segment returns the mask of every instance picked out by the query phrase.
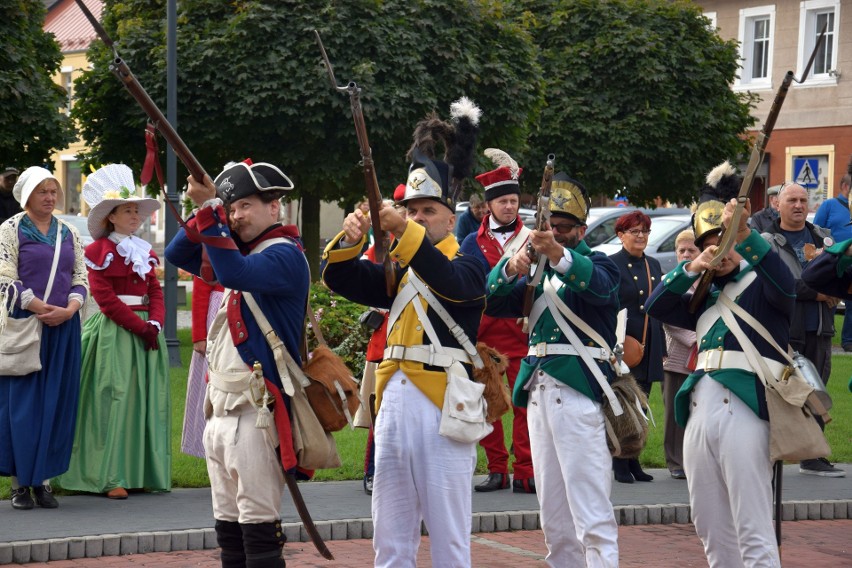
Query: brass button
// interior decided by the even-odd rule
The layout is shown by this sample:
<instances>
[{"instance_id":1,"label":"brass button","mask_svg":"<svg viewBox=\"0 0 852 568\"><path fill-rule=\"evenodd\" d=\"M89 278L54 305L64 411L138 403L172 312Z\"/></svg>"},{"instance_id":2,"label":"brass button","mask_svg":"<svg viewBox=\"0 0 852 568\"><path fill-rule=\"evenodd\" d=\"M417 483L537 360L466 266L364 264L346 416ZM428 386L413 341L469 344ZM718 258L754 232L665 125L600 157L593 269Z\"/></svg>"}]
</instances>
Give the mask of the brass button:
<instances>
[{"instance_id":1,"label":"brass button","mask_svg":"<svg viewBox=\"0 0 852 568\"><path fill-rule=\"evenodd\" d=\"M459 411L463 411L464 409L464 405L463 403L459 403L456 405L456 409Z\"/></svg>"},{"instance_id":2,"label":"brass button","mask_svg":"<svg viewBox=\"0 0 852 568\"><path fill-rule=\"evenodd\" d=\"M644 290L640 290L639 293L640 295L644 295Z\"/></svg>"},{"instance_id":3,"label":"brass button","mask_svg":"<svg viewBox=\"0 0 852 568\"><path fill-rule=\"evenodd\" d=\"M726 404L730 403L729 402L729 400L730 399L727 398L723 399L723 402Z\"/></svg>"},{"instance_id":4,"label":"brass button","mask_svg":"<svg viewBox=\"0 0 852 568\"><path fill-rule=\"evenodd\" d=\"M239 328L240 328L242 324L238 321L237 323L236 321L236 327Z\"/></svg>"},{"instance_id":5,"label":"brass button","mask_svg":"<svg viewBox=\"0 0 852 568\"><path fill-rule=\"evenodd\" d=\"M632 263L628 263L627 266L628 268L632 268L633 264L632 266Z\"/></svg>"},{"instance_id":6,"label":"brass button","mask_svg":"<svg viewBox=\"0 0 852 568\"><path fill-rule=\"evenodd\" d=\"M633 276L634 281L638 280L638 277L637 276Z\"/></svg>"},{"instance_id":7,"label":"brass button","mask_svg":"<svg viewBox=\"0 0 852 568\"><path fill-rule=\"evenodd\" d=\"M407 383L407 380L406 379L402 379L401 381L401 385L402 383L403 385Z\"/></svg>"},{"instance_id":8,"label":"brass button","mask_svg":"<svg viewBox=\"0 0 852 568\"><path fill-rule=\"evenodd\" d=\"M242 332L239 333L239 338L243 338L244 337L244 333Z\"/></svg>"}]
</instances>

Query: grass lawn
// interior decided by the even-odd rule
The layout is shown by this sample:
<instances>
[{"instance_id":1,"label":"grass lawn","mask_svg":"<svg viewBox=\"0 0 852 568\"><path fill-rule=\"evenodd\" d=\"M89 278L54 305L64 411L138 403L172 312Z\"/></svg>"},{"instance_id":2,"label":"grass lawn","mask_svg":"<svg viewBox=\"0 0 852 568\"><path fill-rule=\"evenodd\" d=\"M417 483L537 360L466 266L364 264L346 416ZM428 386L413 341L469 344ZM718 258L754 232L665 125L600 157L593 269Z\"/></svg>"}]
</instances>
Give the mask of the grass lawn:
<instances>
[{"instance_id":1,"label":"grass lawn","mask_svg":"<svg viewBox=\"0 0 852 568\"><path fill-rule=\"evenodd\" d=\"M205 487L209 484L204 460L180 453L180 445L186 389L187 370L191 356L191 339L189 330L178 330L183 367L172 368L170 373L172 404L172 445L173 487ZM828 388L835 404L831 412L833 420L827 427L826 432L833 454L828 458L834 462L852 462L852 395L846 387L852 372L852 354L835 354L832 359L832 372ZM343 466L339 469L318 471L314 480L337 480L360 479L363 474L364 450L366 446L367 430L359 429L351 431L347 428L335 434ZM657 426L651 428L646 448L640 458L645 467L665 467L662 443L664 413L660 386L656 385L652 390L650 403ZM477 473L486 473L486 460L481 446L478 450ZM9 478L0 478L0 498L9 499ZM508 447L510 443L511 413L503 417ZM59 488L58 494L65 493Z\"/></svg>"}]
</instances>

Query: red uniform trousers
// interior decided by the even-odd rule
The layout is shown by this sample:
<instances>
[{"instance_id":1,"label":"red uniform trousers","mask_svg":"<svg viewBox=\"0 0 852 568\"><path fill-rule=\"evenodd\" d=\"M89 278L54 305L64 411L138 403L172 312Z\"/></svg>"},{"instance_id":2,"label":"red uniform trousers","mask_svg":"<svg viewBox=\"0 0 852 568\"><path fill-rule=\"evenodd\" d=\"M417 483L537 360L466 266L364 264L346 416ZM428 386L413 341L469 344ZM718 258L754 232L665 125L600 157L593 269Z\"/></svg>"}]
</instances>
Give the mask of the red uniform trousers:
<instances>
[{"instance_id":1,"label":"red uniform trousers","mask_svg":"<svg viewBox=\"0 0 852 568\"><path fill-rule=\"evenodd\" d=\"M514 457L514 479L530 479L534 477L527 421L527 409L513 405L512 441ZM494 430L479 442L486 454L489 473L497 473L508 474L508 459L509 455L505 445L503 425L501 420L496 420L494 424ZM514 388L515 381L518 374L522 357L510 359L506 373L510 391Z\"/></svg>"}]
</instances>

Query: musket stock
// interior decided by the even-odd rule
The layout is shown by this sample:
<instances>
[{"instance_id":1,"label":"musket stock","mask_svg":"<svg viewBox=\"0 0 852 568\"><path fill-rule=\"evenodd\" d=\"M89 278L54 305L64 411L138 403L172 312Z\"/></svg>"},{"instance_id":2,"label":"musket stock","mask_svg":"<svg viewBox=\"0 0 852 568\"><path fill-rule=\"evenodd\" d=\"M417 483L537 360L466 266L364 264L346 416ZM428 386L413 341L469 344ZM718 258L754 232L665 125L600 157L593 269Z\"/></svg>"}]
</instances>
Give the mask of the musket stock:
<instances>
[{"instance_id":1,"label":"musket stock","mask_svg":"<svg viewBox=\"0 0 852 568\"><path fill-rule=\"evenodd\" d=\"M375 261L383 264L385 276L386 292L389 297L394 296L396 289L396 278L394 268L390 257L386 254L390 246L390 236L388 232L382 230L379 213L382 203L382 198L378 184L360 98L361 88L353 81L342 87L337 84L331 64L318 31L314 30L315 36L334 91L348 93L360 153L370 211L371 223L375 240L374 245Z\"/></svg>"},{"instance_id":2,"label":"musket stock","mask_svg":"<svg viewBox=\"0 0 852 568\"><path fill-rule=\"evenodd\" d=\"M751 192L757 171L761 164L764 157L766 148L783 104L793 81L802 83L806 80L819 49L825 37L827 26L826 21L815 43L814 49L802 74L801 79L796 79L792 70L787 72L776 94L766 119L752 149L749 162L745 173L737 199L738 203L730 222L730 227L738 227L743 214L743 210ZM708 293L718 266L733 246L736 230L728 231L723 226L719 236L719 243L717 252L702 275L692 297L688 308L690 313L695 313L706 297Z\"/></svg>"},{"instance_id":3,"label":"musket stock","mask_svg":"<svg viewBox=\"0 0 852 568\"><path fill-rule=\"evenodd\" d=\"M546 163L543 174L537 205L535 230L540 231L544 229L550 218L550 211L549 207L552 182L554 172L555 154L549 154ZM524 294L523 316L528 317L532 309L535 297L535 291L542 278L546 261L541 259L530 243L528 241L526 251L531 260L531 268Z\"/></svg>"}]
</instances>

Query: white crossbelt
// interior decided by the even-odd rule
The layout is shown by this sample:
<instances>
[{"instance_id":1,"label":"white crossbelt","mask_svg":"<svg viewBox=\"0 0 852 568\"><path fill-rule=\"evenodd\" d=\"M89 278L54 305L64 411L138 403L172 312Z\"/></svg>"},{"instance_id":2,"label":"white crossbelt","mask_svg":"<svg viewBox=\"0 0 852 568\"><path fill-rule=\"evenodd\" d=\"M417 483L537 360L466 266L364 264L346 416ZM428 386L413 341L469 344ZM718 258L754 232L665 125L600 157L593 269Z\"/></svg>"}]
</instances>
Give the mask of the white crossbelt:
<instances>
[{"instance_id":1,"label":"white crossbelt","mask_svg":"<svg viewBox=\"0 0 852 568\"><path fill-rule=\"evenodd\" d=\"M428 345L407 346L401 345L391 345L384 350L384 359L398 361L409 361L418 362L432 366L439 367L449 367L456 361L464 363L470 363L470 359L467 353L463 350L455 348L442 347L443 352L439 353L435 351Z\"/></svg>"},{"instance_id":2,"label":"white crossbelt","mask_svg":"<svg viewBox=\"0 0 852 568\"><path fill-rule=\"evenodd\" d=\"M149 297L146 295L141 296L135 295L117 295L117 298L122 302L129 306L145 305L146 307L150 302Z\"/></svg>"},{"instance_id":3,"label":"white crossbelt","mask_svg":"<svg viewBox=\"0 0 852 568\"><path fill-rule=\"evenodd\" d=\"M750 363L746 354L741 351L715 349L702 351L698 355L696 369L702 369L705 371L712 371L722 369L741 369L753 372L757 372ZM777 377L781 376L786 366L781 363L763 356L767 368Z\"/></svg>"},{"instance_id":4,"label":"white crossbelt","mask_svg":"<svg viewBox=\"0 0 852 568\"><path fill-rule=\"evenodd\" d=\"M535 345L530 346L528 352L527 356L535 356L539 358L554 355L568 355L579 356L579 353L573 345L567 344L554 344L540 343ZM608 362L611 354L607 351L598 347L585 347L585 351L594 359Z\"/></svg>"}]
</instances>

